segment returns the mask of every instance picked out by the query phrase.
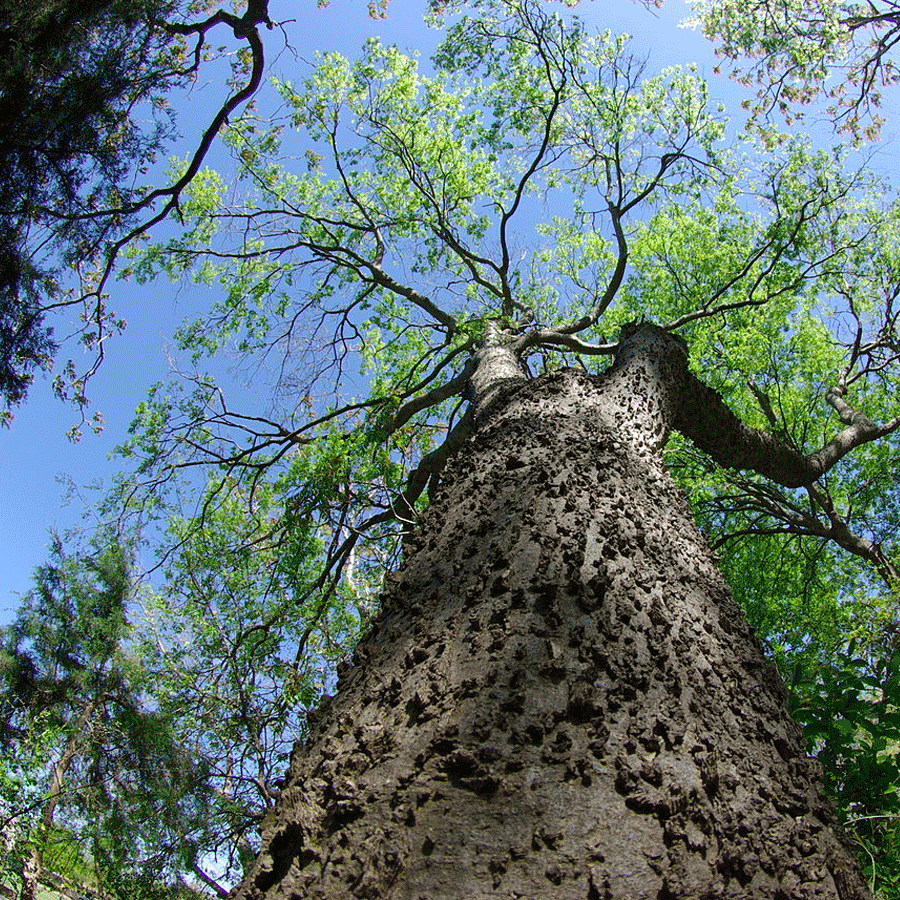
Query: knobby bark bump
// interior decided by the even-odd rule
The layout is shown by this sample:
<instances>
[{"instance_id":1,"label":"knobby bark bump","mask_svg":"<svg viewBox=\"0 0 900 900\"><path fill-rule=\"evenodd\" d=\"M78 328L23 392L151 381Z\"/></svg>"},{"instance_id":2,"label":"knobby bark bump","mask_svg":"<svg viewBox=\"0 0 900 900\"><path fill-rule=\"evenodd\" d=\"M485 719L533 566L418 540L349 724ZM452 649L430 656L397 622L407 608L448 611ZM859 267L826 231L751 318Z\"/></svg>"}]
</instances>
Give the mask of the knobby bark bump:
<instances>
[{"instance_id":1,"label":"knobby bark bump","mask_svg":"<svg viewBox=\"0 0 900 900\"><path fill-rule=\"evenodd\" d=\"M432 504L407 542L404 565L387 580L381 614L341 677L338 692L319 712L311 738L295 749L284 791L264 830L264 850L234 899L379 897L424 900L495 898L691 898L865 898L871 895L822 788L818 764L805 755L801 731L787 713L785 689L739 611L660 456L670 428L685 426L693 386L682 342L653 327L642 327L623 340L615 363L603 377L568 369L531 380L517 379L502 367L503 390L488 385L489 403L478 411L474 433L451 460Z\"/></svg>"}]
</instances>

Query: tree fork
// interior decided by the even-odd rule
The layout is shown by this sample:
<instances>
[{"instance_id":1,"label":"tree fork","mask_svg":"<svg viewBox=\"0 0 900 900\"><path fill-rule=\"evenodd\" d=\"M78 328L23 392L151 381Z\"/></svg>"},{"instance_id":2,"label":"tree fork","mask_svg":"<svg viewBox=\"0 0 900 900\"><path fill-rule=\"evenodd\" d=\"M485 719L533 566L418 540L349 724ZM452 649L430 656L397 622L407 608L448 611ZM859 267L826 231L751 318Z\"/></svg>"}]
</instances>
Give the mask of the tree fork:
<instances>
[{"instance_id":1,"label":"tree fork","mask_svg":"<svg viewBox=\"0 0 900 900\"><path fill-rule=\"evenodd\" d=\"M407 545L405 564L386 581L382 611L342 676L337 696L322 706L309 741L296 747L282 797L264 826L264 850L234 899L381 897L407 900L609 898L753 898L870 898L856 859L822 790L819 765L805 756L801 731L787 713L785 690L731 597L682 495L664 470L660 453L669 429L678 423L689 382L684 343L649 325L626 333L613 368L599 378L569 370L514 384L478 418L475 432L449 462L439 492Z\"/></svg>"}]
</instances>

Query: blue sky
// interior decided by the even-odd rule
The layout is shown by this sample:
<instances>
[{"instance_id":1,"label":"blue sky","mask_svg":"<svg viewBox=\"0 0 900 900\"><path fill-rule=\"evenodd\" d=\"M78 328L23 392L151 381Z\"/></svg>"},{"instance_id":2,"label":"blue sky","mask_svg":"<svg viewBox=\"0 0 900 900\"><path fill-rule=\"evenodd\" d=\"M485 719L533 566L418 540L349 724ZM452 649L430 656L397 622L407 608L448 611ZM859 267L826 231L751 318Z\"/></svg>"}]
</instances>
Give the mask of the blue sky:
<instances>
[{"instance_id":1,"label":"blue sky","mask_svg":"<svg viewBox=\"0 0 900 900\"><path fill-rule=\"evenodd\" d=\"M172 330L192 306L206 302L203 289L160 281L150 285L114 284L109 305L130 322L125 334L108 343L107 359L89 389L94 409L102 411L106 428L99 437L87 431L79 444L70 443L65 436L77 413L52 397L48 382L37 382L27 403L18 410L11 428L0 433L0 509L4 510L0 542L0 624L12 618L17 594L28 590L32 570L44 560L49 529L64 530L78 523L101 494L86 486L109 478L117 468L108 455L124 438L133 410L152 382L164 378L169 371L168 346ZM422 25L423 2L392 0L386 20L370 21L363 0L335 0L328 9L317 9L314 0L271 0L270 11L274 18L293 17L285 26L294 50L309 59L315 51L337 49L351 54L370 34L404 46L420 47L435 36ZM710 76L715 62L710 45L699 35L677 25L690 12L684 0L671 0L656 14L626 0L582 2L578 13L596 26L636 34L636 49L651 56L651 69L676 63L699 62L703 74ZM200 129L222 100L221 86L212 83L200 86L185 105L183 153L195 129ZM285 50L278 30L266 35L271 73L289 77L293 55ZM741 90L720 78L713 80L712 96L726 100L732 109ZM67 500L59 477L68 477L81 493ZM74 347L63 347L61 359L74 352Z\"/></svg>"}]
</instances>

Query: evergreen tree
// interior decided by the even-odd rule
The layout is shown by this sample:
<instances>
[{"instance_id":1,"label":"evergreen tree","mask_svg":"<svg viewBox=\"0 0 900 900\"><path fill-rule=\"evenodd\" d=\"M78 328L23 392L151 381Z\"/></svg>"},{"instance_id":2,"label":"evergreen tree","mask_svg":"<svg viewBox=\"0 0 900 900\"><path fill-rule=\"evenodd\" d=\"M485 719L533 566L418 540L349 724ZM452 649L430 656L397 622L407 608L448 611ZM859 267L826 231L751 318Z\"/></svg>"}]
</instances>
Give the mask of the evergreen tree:
<instances>
[{"instance_id":1,"label":"evergreen tree","mask_svg":"<svg viewBox=\"0 0 900 900\"><path fill-rule=\"evenodd\" d=\"M178 871L182 848L171 839L188 835L189 810L202 821L205 795L193 759L176 745L166 719L144 706L146 675L130 648L129 606L132 601L129 552L121 544L97 539L92 547L74 555L55 542L50 561L35 573L35 587L25 598L14 622L0 632L3 688L0 704L3 784L3 838L8 857L6 877L19 881L19 896L32 900L39 895L40 885L78 887L77 879L86 879L87 886L110 896L133 897L137 875L159 886Z\"/></svg>"}]
</instances>

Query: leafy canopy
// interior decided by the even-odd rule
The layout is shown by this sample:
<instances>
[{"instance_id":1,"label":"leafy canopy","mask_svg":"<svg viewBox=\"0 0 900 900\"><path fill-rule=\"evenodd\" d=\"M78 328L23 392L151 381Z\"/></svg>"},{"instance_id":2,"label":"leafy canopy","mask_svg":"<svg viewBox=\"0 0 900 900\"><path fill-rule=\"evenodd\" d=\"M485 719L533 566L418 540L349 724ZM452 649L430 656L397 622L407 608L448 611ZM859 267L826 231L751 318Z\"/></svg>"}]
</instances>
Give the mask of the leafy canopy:
<instances>
[{"instance_id":1,"label":"leafy canopy","mask_svg":"<svg viewBox=\"0 0 900 900\"><path fill-rule=\"evenodd\" d=\"M884 89L897 83L899 77L894 52L900 36L900 19L896 0L692 0L697 22L709 38L715 42L734 76L745 85L758 85L757 100L747 102L757 116L764 117L774 110L786 115L790 123L803 119L803 109L825 98L827 114L838 130L858 141L876 139L884 122L881 111Z\"/></svg>"}]
</instances>

